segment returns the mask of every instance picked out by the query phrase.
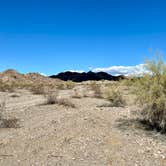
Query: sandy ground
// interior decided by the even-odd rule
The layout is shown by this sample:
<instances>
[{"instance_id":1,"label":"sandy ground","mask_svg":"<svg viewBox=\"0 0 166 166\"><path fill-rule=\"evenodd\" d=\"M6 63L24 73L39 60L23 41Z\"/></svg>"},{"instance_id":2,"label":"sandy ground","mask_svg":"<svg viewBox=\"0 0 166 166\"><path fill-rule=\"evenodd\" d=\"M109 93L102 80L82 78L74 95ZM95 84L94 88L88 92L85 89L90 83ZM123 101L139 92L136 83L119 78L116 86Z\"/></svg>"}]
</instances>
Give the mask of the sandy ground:
<instances>
[{"instance_id":1,"label":"sandy ground","mask_svg":"<svg viewBox=\"0 0 166 166\"><path fill-rule=\"evenodd\" d=\"M126 106L125 108L105 107L99 107L107 102L103 99L99 99L87 97L76 99L71 97L72 90L67 90L61 91L61 97L68 97L76 106L76 108L72 108L58 105L41 105L46 99L41 95L34 95L27 91L20 90L17 93L20 97L11 97L11 94L7 93L0 93L0 99L3 100L5 99L7 103L7 112L11 117L13 116L20 119L20 128L12 129L0 128L0 165L3 166L166 166L166 136L158 134L157 132L151 131L145 131L141 129L135 128L132 124L128 124L134 112L138 108L134 105Z\"/></svg>"}]
</instances>

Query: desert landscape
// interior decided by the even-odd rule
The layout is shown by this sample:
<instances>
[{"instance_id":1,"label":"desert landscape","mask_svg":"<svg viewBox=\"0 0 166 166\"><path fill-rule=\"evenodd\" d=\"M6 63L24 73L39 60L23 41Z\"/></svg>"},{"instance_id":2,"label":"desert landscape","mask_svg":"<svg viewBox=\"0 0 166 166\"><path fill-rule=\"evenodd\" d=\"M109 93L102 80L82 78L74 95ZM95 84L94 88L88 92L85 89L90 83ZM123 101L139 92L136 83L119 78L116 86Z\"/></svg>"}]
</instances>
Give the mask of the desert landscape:
<instances>
[{"instance_id":1,"label":"desert landscape","mask_svg":"<svg viewBox=\"0 0 166 166\"><path fill-rule=\"evenodd\" d=\"M166 0L50 0L0 0L0 166L166 166L166 43Z\"/></svg>"},{"instance_id":2,"label":"desert landscape","mask_svg":"<svg viewBox=\"0 0 166 166\"><path fill-rule=\"evenodd\" d=\"M42 76L36 73L26 74L21 74L14 70L8 70L0 74L1 85L0 100L1 121L0 138L0 165L11 166L30 166L47 166L70 166L110 166L157 166L166 166L166 147L165 134L149 129L142 123L140 123L139 119L140 106L135 101L136 96L132 91L132 86L127 84L127 80L117 81L109 81L105 80L99 81L89 81L77 83L69 81L63 81ZM111 96L108 92L108 88L112 90L118 89L121 95L114 94L113 98L117 100L112 100Z\"/></svg>"}]
</instances>

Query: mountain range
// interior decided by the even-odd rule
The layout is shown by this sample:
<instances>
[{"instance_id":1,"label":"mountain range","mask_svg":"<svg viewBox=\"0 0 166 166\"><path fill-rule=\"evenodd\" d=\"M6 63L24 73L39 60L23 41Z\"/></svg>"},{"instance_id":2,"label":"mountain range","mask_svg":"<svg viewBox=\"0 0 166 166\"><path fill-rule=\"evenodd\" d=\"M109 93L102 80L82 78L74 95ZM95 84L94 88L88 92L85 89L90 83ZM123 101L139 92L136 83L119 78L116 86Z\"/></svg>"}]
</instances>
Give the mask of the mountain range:
<instances>
[{"instance_id":1,"label":"mountain range","mask_svg":"<svg viewBox=\"0 0 166 166\"><path fill-rule=\"evenodd\" d=\"M63 72L56 75L49 76L51 77L49 78L54 78L63 80L64 81L68 81L68 80L76 82L89 81L91 80L96 81L103 80L118 81L125 78L126 77L122 75L118 76L114 76L109 74L105 72L94 72L90 71L86 73L86 72L81 73L77 72L66 71L68 72Z\"/></svg>"}]
</instances>

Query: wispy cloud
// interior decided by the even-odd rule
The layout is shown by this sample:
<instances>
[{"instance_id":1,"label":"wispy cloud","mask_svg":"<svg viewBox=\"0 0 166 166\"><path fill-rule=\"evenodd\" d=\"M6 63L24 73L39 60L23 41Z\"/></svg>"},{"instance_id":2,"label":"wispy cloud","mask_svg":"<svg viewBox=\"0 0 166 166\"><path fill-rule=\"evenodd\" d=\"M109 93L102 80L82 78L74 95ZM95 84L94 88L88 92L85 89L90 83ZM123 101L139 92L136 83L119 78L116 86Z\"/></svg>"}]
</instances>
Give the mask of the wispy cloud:
<instances>
[{"instance_id":1,"label":"wispy cloud","mask_svg":"<svg viewBox=\"0 0 166 166\"><path fill-rule=\"evenodd\" d=\"M83 73L85 71L81 70L67 70L71 72Z\"/></svg>"},{"instance_id":2,"label":"wispy cloud","mask_svg":"<svg viewBox=\"0 0 166 166\"><path fill-rule=\"evenodd\" d=\"M109 73L109 74L117 76L118 75L123 75L127 76L136 75L138 76L148 72L146 69L144 64L138 64L140 65L132 66L113 66L106 68L96 68L91 71L95 72L99 72L101 71Z\"/></svg>"},{"instance_id":3,"label":"wispy cloud","mask_svg":"<svg viewBox=\"0 0 166 166\"><path fill-rule=\"evenodd\" d=\"M47 76L47 75L43 73L38 73L43 76Z\"/></svg>"}]
</instances>

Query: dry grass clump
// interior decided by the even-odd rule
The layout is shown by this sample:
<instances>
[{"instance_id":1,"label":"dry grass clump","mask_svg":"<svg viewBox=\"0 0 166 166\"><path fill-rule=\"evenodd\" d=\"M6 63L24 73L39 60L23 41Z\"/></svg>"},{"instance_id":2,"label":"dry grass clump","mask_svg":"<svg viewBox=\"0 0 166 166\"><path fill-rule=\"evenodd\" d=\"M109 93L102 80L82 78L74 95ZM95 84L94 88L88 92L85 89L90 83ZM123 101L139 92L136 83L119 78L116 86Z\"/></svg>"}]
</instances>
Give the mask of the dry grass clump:
<instances>
[{"instance_id":1,"label":"dry grass clump","mask_svg":"<svg viewBox=\"0 0 166 166\"><path fill-rule=\"evenodd\" d=\"M10 118L12 119L2 119L2 122L1 127L4 128L18 128L19 126L19 122L18 124L19 120L20 119L14 118Z\"/></svg>"},{"instance_id":2,"label":"dry grass clump","mask_svg":"<svg viewBox=\"0 0 166 166\"><path fill-rule=\"evenodd\" d=\"M56 89L61 90L65 90L65 84L64 83L60 83L56 85Z\"/></svg>"},{"instance_id":3,"label":"dry grass clump","mask_svg":"<svg viewBox=\"0 0 166 166\"><path fill-rule=\"evenodd\" d=\"M148 61L146 64L146 69L148 70L150 74L145 75L135 84L136 88L137 100L139 104L143 107L142 110L142 117L152 128L157 129L157 130L162 132L166 132L166 66L161 58L156 61Z\"/></svg>"},{"instance_id":4,"label":"dry grass clump","mask_svg":"<svg viewBox=\"0 0 166 166\"><path fill-rule=\"evenodd\" d=\"M58 90L62 90L73 89L75 87L75 83L71 81L65 81L67 82L62 82L58 84L57 83L57 88Z\"/></svg>"},{"instance_id":5,"label":"dry grass clump","mask_svg":"<svg viewBox=\"0 0 166 166\"><path fill-rule=\"evenodd\" d=\"M95 82L91 82L89 85L90 89L94 92L94 97L98 98L102 98L102 95L101 86Z\"/></svg>"},{"instance_id":6,"label":"dry grass clump","mask_svg":"<svg viewBox=\"0 0 166 166\"><path fill-rule=\"evenodd\" d=\"M0 103L0 128L18 128L19 126L19 122L18 124L19 120L20 119L14 118L16 117L12 118L6 118L5 114L6 112L6 102L4 101Z\"/></svg>"},{"instance_id":7,"label":"dry grass clump","mask_svg":"<svg viewBox=\"0 0 166 166\"><path fill-rule=\"evenodd\" d=\"M121 92L119 90L110 88L107 88L104 94L104 97L110 102L109 106L114 107L123 107L127 104L126 103L124 99L122 96Z\"/></svg>"},{"instance_id":8,"label":"dry grass clump","mask_svg":"<svg viewBox=\"0 0 166 166\"><path fill-rule=\"evenodd\" d=\"M44 86L42 85L34 85L32 86L31 87L31 92L32 90L33 94L38 95L45 95L46 94L46 90Z\"/></svg>"},{"instance_id":9,"label":"dry grass clump","mask_svg":"<svg viewBox=\"0 0 166 166\"><path fill-rule=\"evenodd\" d=\"M68 81L65 83L66 89L73 89L75 87L75 83L72 81Z\"/></svg>"},{"instance_id":10,"label":"dry grass clump","mask_svg":"<svg viewBox=\"0 0 166 166\"><path fill-rule=\"evenodd\" d=\"M19 83L13 82L9 83L5 83L1 81L0 82L0 91L2 92L6 92L13 93L14 92L18 89L26 89L30 90L36 88L34 87L38 86L31 83L23 83L25 82Z\"/></svg>"},{"instance_id":11,"label":"dry grass clump","mask_svg":"<svg viewBox=\"0 0 166 166\"><path fill-rule=\"evenodd\" d=\"M56 104L58 103L58 96L54 94L50 94L46 96L47 98L47 102L45 103L49 105Z\"/></svg>"},{"instance_id":12,"label":"dry grass clump","mask_svg":"<svg viewBox=\"0 0 166 166\"><path fill-rule=\"evenodd\" d=\"M51 93L47 95L46 96L47 101L46 102L47 105L53 105L54 104L63 105L63 106L75 108L75 106L72 102L67 99L63 98L59 98L59 96L58 92L54 94L52 93Z\"/></svg>"},{"instance_id":13,"label":"dry grass clump","mask_svg":"<svg viewBox=\"0 0 166 166\"><path fill-rule=\"evenodd\" d=\"M11 92L9 93L15 92L16 87L15 84L9 84L1 82L0 83L0 91L3 92Z\"/></svg>"}]
</instances>

